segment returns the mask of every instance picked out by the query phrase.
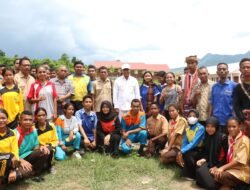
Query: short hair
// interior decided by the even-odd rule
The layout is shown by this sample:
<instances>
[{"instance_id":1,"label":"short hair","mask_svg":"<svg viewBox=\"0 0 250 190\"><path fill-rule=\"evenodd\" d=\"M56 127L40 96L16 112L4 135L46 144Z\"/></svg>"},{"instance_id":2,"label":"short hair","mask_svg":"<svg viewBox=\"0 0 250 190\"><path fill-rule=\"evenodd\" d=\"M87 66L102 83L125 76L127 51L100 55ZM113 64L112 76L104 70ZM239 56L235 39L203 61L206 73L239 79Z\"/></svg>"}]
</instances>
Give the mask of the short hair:
<instances>
[{"instance_id":1,"label":"short hair","mask_svg":"<svg viewBox=\"0 0 250 190\"><path fill-rule=\"evenodd\" d=\"M5 114L8 119L8 114L6 110L2 108L0 108L0 113L1 113Z\"/></svg>"},{"instance_id":2,"label":"short hair","mask_svg":"<svg viewBox=\"0 0 250 190\"><path fill-rule=\"evenodd\" d=\"M74 68L75 66L80 64L80 65L84 66L84 63L80 60L74 62Z\"/></svg>"},{"instance_id":3,"label":"short hair","mask_svg":"<svg viewBox=\"0 0 250 190\"><path fill-rule=\"evenodd\" d=\"M157 102L153 102L152 104L151 102L150 108L152 105L156 105L159 110L159 104Z\"/></svg>"},{"instance_id":4,"label":"short hair","mask_svg":"<svg viewBox=\"0 0 250 190\"><path fill-rule=\"evenodd\" d=\"M217 69L218 67L218 66L223 65L225 65L228 69L228 64L223 62L221 62L217 64Z\"/></svg>"},{"instance_id":5,"label":"short hair","mask_svg":"<svg viewBox=\"0 0 250 190\"><path fill-rule=\"evenodd\" d=\"M0 64L0 67L6 67L6 65L4 64Z\"/></svg>"},{"instance_id":6,"label":"short hair","mask_svg":"<svg viewBox=\"0 0 250 190\"><path fill-rule=\"evenodd\" d=\"M41 111L45 112L46 117L47 116L47 112L45 108L41 107L39 107L35 110L34 114L35 116Z\"/></svg>"},{"instance_id":7,"label":"short hair","mask_svg":"<svg viewBox=\"0 0 250 190\"><path fill-rule=\"evenodd\" d=\"M52 72L57 70L54 68L50 68L49 71Z\"/></svg>"},{"instance_id":8,"label":"short hair","mask_svg":"<svg viewBox=\"0 0 250 190\"><path fill-rule=\"evenodd\" d=\"M20 63L20 58L16 58L15 60L14 58L13 64L17 63L15 62L19 60L19 65Z\"/></svg>"},{"instance_id":9,"label":"short hair","mask_svg":"<svg viewBox=\"0 0 250 190\"><path fill-rule=\"evenodd\" d=\"M203 66L202 66L198 68L198 72L199 71L203 69L206 69L207 73L208 71L207 67Z\"/></svg>"},{"instance_id":10,"label":"short hair","mask_svg":"<svg viewBox=\"0 0 250 190\"><path fill-rule=\"evenodd\" d=\"M23 115L26 115L33 116L32 112L28 111L29 110L24 110L20 115L20 117L21 119Z\"/></svg>"},{"instance_id":11,"label":"short hair","mask_svg":"<svg viewBox=\"0 0 250 190\"><path fill-rule=\"evenodd\" d=\"M133 103L140 103L140 100L138 99L134 99L131 101L131 105L132 107Z\"/></svg>"},{"instance_id":12,"label":"short hair","mask_svg":"<svg viewBox=\"0 0 250 190\"><path fill-rule=\"evenodd\" d=\"M3 77L7 71L11 71L13 74L14 76L15 72L14 69L10 67L5 67L2 72Z\"/></svg>"},{"instance_id":13,"label":"short hair","mask_svg":"<svg viewBox=\"0 0 250 190\"><path fill-rule=\"evenodd\" d=\"M245 58L241 59L241 61L239 63L239 67L241 67L244 62L249 61L250 63L250 58Z\"/></svg>"},{"instance_id":14,"label":"short hair","mask_svg":"<svg viewBox=\"0 0 250 190\"><path fill-rule=\"evenodd\" d=\"M158 72L157 72L156 76L161 77L166 77L166 72L164 71L160 71Z\"/></svg>"},{"instance_id":15,"label":"short hair","mask_svg":"<svg viewBox=\"0 0 250 190\"><path fill-rule=\"evenodd\" d=\"M89 98L90 99L93 101L93 97L89 95L87 95L83 97L82 102L86 102L84 101Z\"/></svg>"},{"instance_id":16,"label":"short hair","mask_svg":"<svg viewBox=\"0 0 250 190\"><path fill-rule=\"evenodd\" d=\"M19 65L22 65L23 61L25 61L25 60L30 62L31 63L30 59L29 58L25 56L26 57L22 57L19 62Z\"/></svg>"},{"instance_id":17,"label":"short hair","mask_svg":"<svg viewBox=\"0 0 250 190\"><path fill-rule=\"evenodd\" d=\"M88 65L88 69L94 69L96 72L96 67L93 65Z\"/></svg>"},{"instance_id":18,"label":"short hair","mask_svg":"<svg viewBox=\"0 0 250 190\"><path fill-rule=\"evenodd\" d=\"M101 70L107 70L108 72L108 68L104 66L102 66L98 69L99 73Z\"/></svg>"},{"instance_id":19,"label":"short hair","mask_svg":"<svg viewBox=\"0 0 250 190\"><path fill-rule=\"evenodd\" d=\"M188 69L188 67L184 67L184 71L187 71Z\"/></svg>"}]
</instances>

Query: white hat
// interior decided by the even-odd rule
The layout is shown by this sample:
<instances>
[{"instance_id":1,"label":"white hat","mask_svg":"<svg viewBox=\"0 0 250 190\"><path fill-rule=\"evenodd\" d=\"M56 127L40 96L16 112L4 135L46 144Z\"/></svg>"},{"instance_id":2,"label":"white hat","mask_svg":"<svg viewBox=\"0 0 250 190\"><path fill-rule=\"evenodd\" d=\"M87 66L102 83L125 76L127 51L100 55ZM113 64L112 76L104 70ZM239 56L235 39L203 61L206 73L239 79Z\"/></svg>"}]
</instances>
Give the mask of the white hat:
<instances>
[{"instance_id":1,"label":"white hat","mask_svg":"<svg viewBox=\"0 0 250 190\"><path fill-rule=\"evenodd\" d=\"M130 69L130 65L126 63L124 64L123 64L121 68L123 69L121 70L126 69Z\"/></svg>"}]
</instances>

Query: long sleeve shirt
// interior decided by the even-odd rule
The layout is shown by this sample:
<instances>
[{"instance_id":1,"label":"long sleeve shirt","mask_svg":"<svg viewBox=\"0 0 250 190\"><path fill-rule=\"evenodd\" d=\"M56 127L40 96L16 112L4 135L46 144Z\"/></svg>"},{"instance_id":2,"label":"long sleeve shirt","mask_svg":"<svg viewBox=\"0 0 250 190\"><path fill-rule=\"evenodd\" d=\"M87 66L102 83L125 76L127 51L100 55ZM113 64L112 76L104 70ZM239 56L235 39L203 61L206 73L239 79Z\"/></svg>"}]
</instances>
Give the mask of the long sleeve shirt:
<instances>
[{"instance_id":1,"label":"long sleeve shirt","mask_svg":"<svg viewBox=\"0 0 250 190\"><path fill-rule=\"evenodd\" d=\"M140 94L138 81L134 77L130 76L129 76L127 80L124 76L119 76L115 81L113 89L113 99L114 107L124 111L126 111L130 110L131 102L134 99L140 99Z\"/></svg>"},{"instance_id":2,"label":"long sleeve shirt","mask_svg":"<svg viewBox=\"0 0 250 190\"><path fill-rule=\"evenodd\" d=\"M204 139L205 134L205 130L204 126L197 122L196 124L187 128L183 138L181 149L181 153L183 154L197 147L201 146L201 144Z\"/></svg>"}]
</instances>

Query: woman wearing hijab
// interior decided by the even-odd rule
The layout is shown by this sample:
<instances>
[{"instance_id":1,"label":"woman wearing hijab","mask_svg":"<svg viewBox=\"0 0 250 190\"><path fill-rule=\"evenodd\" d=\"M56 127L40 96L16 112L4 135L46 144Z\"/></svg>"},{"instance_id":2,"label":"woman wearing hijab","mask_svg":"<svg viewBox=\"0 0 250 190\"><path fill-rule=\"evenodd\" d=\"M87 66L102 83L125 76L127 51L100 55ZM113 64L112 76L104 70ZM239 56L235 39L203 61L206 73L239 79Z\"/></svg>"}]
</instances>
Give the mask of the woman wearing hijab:
<instances>
[{"instance_id":1,"label":"woman wearing hijab","mask_svg":"<svg viewBox=\"0 0 250 190\"><path fill-rule=\"evenodd\" d=\"M228 148L227 138L226 135L221 133L218 127L219 125L218 119L214 117L210 117L206 122L206 125L205 130L206 130L204 142L204 148L201 155L201 159L196 162L197 166L196 173L196 180L198 185L206 189L211 190L217 189L215 181L210 171L214 169L214 168L218 168L225 164L226 162L226 155Z\"/></svg>"},{"instance_id":2,"label":"woman wearing hijab","mask_svg":"<svg viewBox=\"0 0 250 190\"><path fill-rule=\"evenodd\" d=\"M99 150L104 151L111 154L114 158L118 156L118 150L121 137L121 126L120 121L116 113L112 111L112 106L110 102L108 101L103 101L101 104L101 108L99 114L97 115L98 119L96 132L97 136L97 145L99 149Z\"/></svg>"}]
</instances>

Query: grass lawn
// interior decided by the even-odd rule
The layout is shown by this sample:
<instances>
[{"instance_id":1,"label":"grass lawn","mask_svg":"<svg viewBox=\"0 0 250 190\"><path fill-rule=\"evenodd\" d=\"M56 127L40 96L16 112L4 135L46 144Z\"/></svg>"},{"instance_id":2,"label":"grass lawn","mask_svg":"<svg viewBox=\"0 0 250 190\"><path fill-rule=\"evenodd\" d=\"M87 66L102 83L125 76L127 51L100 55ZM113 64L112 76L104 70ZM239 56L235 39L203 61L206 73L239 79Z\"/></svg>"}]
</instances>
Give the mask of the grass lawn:
<instances>
[{"instance_id":1,"label":"grass lawn","mask_svg":"<svg viewBox=\"0 0 250 190\"><path fill-rule=\"evenodd\" d=\"M194 182L187 181L179 177L180 169L174 165L166 167L160 164L158 158L149 159L137 157L134 151L130 156L121 157L118 159L114 159L109 156L96 153L91 153L87 152L81 160L69 157L66 161L56 162L56 167L57 173L53 175L49 174L44 175L45 181L38 183L34 182L30 179L8 187L7 189L16 190L42 190L40 189L53 190L57 189L64 190L81 190L85 189L98 190L104 190L108 189L111 190L115 189L124 190L168 190L166 189L172 190L176 189L181 190L199 189L194 184Z\"/></svg>"}]
</instances>

